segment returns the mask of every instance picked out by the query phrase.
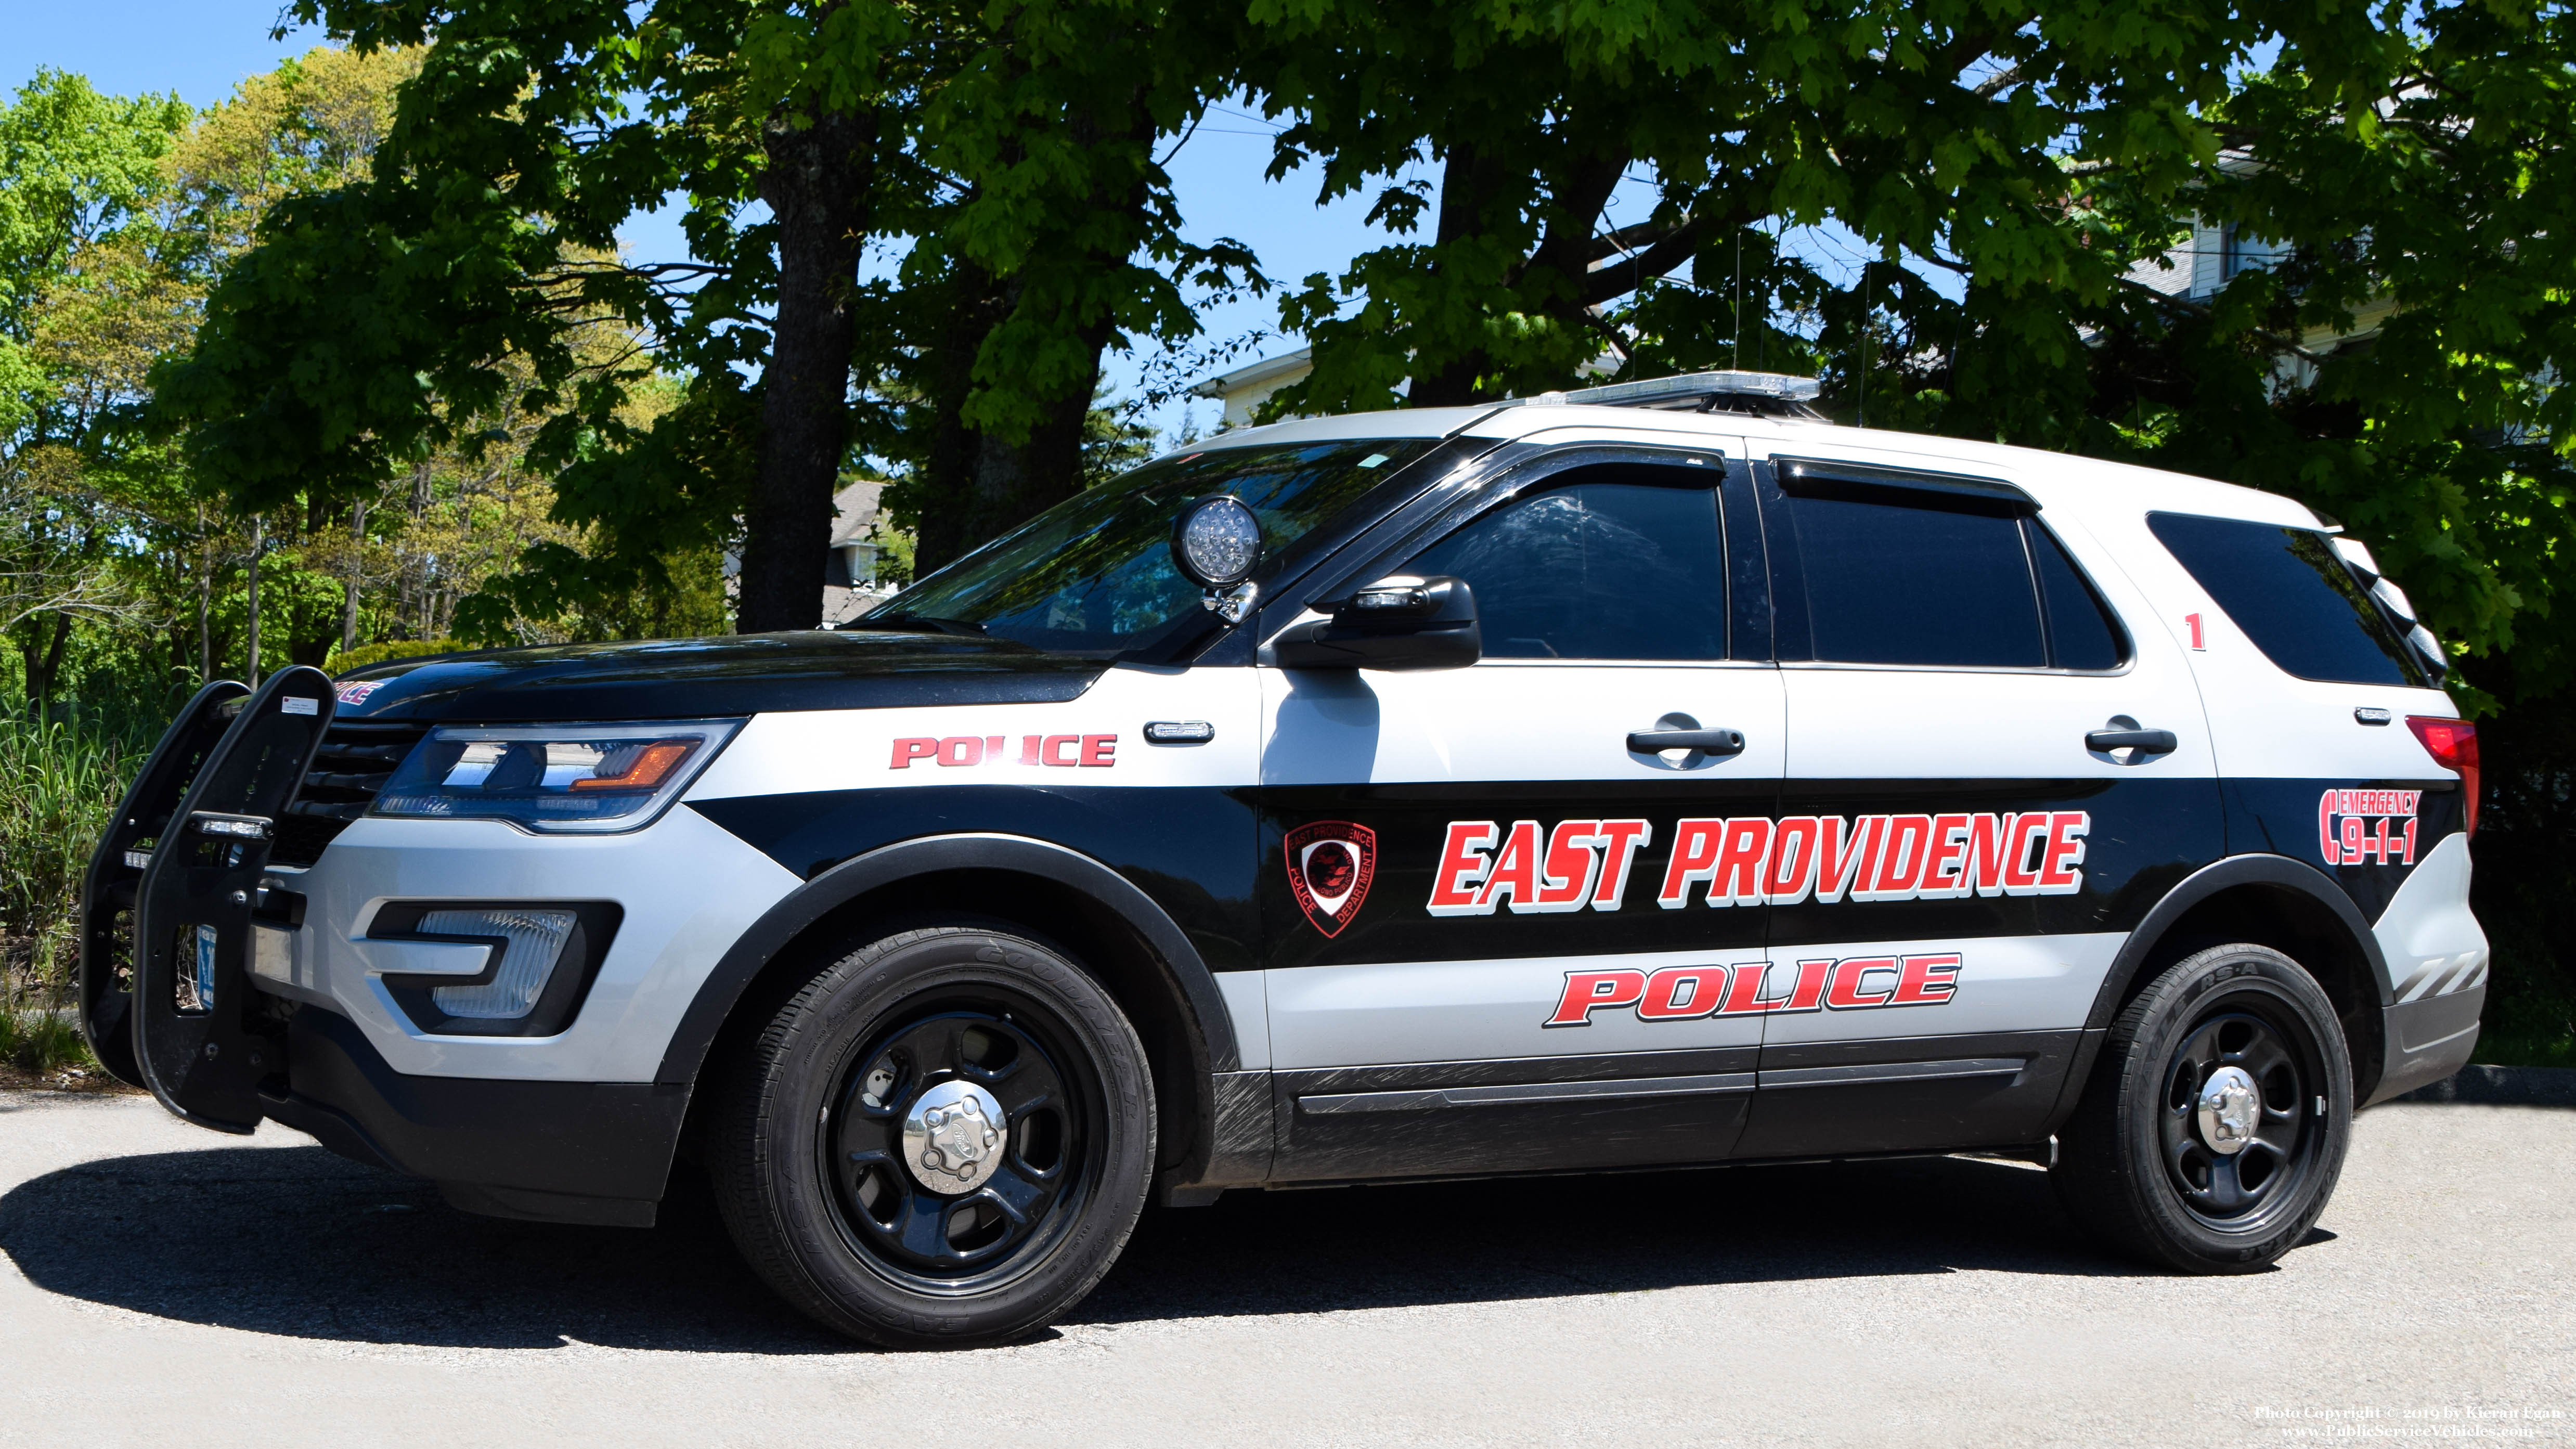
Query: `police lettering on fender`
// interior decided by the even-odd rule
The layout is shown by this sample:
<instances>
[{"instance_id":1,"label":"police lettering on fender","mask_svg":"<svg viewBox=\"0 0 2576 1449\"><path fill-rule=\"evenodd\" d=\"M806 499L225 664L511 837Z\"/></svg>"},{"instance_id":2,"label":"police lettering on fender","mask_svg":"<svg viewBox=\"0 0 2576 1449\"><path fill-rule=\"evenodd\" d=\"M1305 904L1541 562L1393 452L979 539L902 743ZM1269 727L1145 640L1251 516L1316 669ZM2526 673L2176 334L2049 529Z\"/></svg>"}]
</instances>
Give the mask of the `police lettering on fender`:
<instances>
[{"instance_id":1,"label":"police lettering on fender","mask_svg":"<svg viewBox=\"0 0 2576 1449\"><path fill-rule=\"evenodd\" d=\"M1689 818L1677 822L1655 903L1677 910L1699 895L1708 906L1925 900L2072 894L2080 890L2090 815L2085 810L1971 814ZM1515 913L1619 909L1636 856L1655 842L1655 828L1645 820L1570 820L1544 830L1537 821L1449 823L1426 910L1434 916L1483 915L1504 904Z\"/></svg>"},{"instance_id":2,"label":"police lettering on fender","mask_svg":"<svg viewBox=\"0 0 2576 1449\"><path fill-rule=\"evenodd\" d=\"M1639 1019L1650 1022L1694 1020L1706 1017L1944 1005L1955 996L1962 957L1956 952L1800 960L1781 994L1765 995L1776 964L1768 961L1667 967L1651 972L1632 969L1569 972L1557 1006L1544 1027L1586 1027L1597 1010L1632 1008Z\"/></svg>"}]
</instances>

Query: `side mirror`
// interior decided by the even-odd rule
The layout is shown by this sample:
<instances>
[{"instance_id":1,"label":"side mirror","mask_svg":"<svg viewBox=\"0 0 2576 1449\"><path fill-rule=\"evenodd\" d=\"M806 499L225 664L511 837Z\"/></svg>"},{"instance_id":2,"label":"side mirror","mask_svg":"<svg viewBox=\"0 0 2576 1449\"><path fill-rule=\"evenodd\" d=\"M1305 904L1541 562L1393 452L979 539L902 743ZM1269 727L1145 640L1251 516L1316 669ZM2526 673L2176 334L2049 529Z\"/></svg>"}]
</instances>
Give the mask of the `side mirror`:
<instances>
[{"instance_id":1,"label":"side mirror","mask_svg":"<svg viewBox=\"0 0 2576 1449\"><path fill-rule=\"evenodd\" d=\"M1362 668L1394 671L1454 668L1474 664L1481 658L1481 632L1472 591L1463 578L1394 576L1366 585L1343 599L1316 606L1331 617L1297 625L1282 633L1265 649L1266 661L1280 668Z\"/></svg>"}]
</instances>

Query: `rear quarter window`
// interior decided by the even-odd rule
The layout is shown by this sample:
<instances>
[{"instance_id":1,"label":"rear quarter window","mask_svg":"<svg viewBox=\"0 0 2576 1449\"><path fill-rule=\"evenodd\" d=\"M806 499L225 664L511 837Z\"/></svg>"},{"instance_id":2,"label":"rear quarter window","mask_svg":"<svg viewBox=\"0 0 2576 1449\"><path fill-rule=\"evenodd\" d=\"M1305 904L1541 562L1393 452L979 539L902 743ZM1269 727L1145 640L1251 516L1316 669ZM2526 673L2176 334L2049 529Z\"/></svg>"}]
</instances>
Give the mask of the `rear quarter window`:
<instances>
[{"instance_id":1,"label":"rear quarter window","mask_svg":"<svg viewBox=\"0 0 2576 1449\"><path fill-rule=\"evenodd\" d=\"M2150 513L2149 528L2229 617L2278 668L2303 680L2421 688L2427 682L2401 639L2321 531L2183 514Z\"/></svg>"}]
</instances>

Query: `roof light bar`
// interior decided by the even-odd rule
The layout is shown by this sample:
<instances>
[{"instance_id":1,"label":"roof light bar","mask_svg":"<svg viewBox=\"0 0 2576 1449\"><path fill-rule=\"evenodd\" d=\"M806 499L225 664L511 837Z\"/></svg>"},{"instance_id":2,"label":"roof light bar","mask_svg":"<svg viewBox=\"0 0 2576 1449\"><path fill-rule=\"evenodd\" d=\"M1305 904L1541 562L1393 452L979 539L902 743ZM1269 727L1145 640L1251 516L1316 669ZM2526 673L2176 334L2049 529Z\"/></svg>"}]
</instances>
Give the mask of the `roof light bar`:
<instances>
[{"instance_id":1,"label":"roof light bar","mask_svg":"<svg viewBox=\"0 0 2576 1449\"><path fill-rule=\"evenodd\" d=\"M1543 393L1532 398L1514 401L1537 405L1654 405L1696 397L1736 397L1759 399L1779 404L1801 404L1811 402L1821 394L1817 379L1758 371L1716 370L1568 391Z\"/></svg>"}]
</instances>

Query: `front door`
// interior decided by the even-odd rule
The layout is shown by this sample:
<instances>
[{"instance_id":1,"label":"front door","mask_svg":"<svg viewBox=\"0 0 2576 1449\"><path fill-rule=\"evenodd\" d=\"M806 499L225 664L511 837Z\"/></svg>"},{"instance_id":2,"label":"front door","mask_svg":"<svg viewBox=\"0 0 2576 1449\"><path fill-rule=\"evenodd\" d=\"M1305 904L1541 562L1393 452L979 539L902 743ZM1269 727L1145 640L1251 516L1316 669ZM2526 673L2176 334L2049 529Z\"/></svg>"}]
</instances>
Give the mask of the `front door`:
<instances>
[{"instance_id":1,"label":"front door","mask_svg":"<svg viewBox=\"0 0 2576 1449\"><path fill-rule=\"evenodd\" d=\"M2119 570L2077 554L2093 547L2078 526L2046 518L2013 482L1908 472L1901 458L1855 467L1847 453L1837 462L1776 458L1761 470L1790 742L1778 835L1812 838L1812 860L1777 870L1786 888L1773 897L1772 996L1790 1003L1769 1017L1744 1156L1804 1155L2025 1142L2044 1127L2126 924L2182 877L2224 853L2212 754L2196 688L2180 649Z\"/></svg>"},{"instance_id":2,"label":"front door","mask_svg":"<svg viewBox=\"0 0 2576 1449\"><path fill-rule=\"evenodd\" d=\"M1753 1084L1761 1014L1731 1007L1729 968L1760 961L1767 912L1732 820L1770 815L1784 764L1782 687L1758 640L1731 647L1725 504L1741 501L1748 476L1722 453L1624 450L1529 464L1489 495L1485 509L1412 555L1403 572L1465 578L1480 608L1485 658L1473 667L1420 673L1264 670L1262 917L1282 1177L1305 1180L1717 1159L1732 1149ZM1631 734L1691 728L1740 732L1740 752L1632 749Z\"/></svg>"}]
</instances>

